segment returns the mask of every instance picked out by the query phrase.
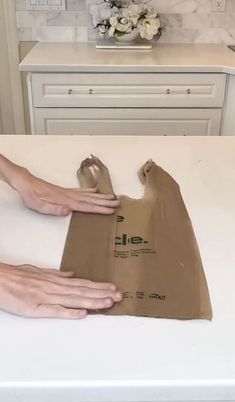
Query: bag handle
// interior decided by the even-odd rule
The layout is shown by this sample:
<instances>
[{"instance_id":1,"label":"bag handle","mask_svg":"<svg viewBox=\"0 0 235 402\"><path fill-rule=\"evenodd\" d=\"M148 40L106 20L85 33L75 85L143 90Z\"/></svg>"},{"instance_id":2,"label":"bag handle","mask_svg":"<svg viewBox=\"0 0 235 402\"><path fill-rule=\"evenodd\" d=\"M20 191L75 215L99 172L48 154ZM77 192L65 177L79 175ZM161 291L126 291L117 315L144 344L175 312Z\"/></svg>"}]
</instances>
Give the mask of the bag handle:
<instances>
[{"instance_id":1,"label":"bag handle","mask_svg":"<svg viewBox=\"0 0 235 402\"><path fill-rule=\"evenodd\" d=\"M178 187L177 183L168 173L159 166L155 164L155 162L149 159L140 169L138 172L138 175L141 182L145 187L144 197L142 198L147 198L156 197L160 198L164 191L169 191L169 188Z\"/></svg>"},{"instance_id":2,"label":"bag handle","mask_svg":"<svg viewBox=\"0 0 235 402\"><path fill-rule=\"evenodd\" d=\"M141 182L145 187L145 189L143 199L150 198L151 198L155 195L157 191L156 186L156 176L155 172L156 164L150 159L140 168L138 172L138 176Z\"/></svg>"},{"instance_id":3,"label":"bag handle","mask_svg":"<svg viewBox=\"0 0 235 402\"><path fill-rule=\"evenodd\" d=\"M96 188L98 193L107 194L114 194L113 188L108 169L96 156L92 155L91 154L91 158L87 158L82 162L77 174L80 184L82 188ZM155 163L153 160L149 160L138 170L138 175L141 182L145 187L143 199L151 198L156 197L161 198L161 194L168 189L177 186L178 188L178 184L175 181L167 172L157 165Z\"/></svg>"},{"instance_id":4,"label":"bag handle","mask_svg":"<svg viewBox=\"0 0 235 402\"><path fill-rule=\"evenodd\" d=\"M91 158L87 158L82 162L80 167L77 172L78 179L82 188L96 188L98 193L107 194L114 194L114 193L110 177L109 172L106 166L95 156L91 154Z\"/></svg>"}]
</instances>

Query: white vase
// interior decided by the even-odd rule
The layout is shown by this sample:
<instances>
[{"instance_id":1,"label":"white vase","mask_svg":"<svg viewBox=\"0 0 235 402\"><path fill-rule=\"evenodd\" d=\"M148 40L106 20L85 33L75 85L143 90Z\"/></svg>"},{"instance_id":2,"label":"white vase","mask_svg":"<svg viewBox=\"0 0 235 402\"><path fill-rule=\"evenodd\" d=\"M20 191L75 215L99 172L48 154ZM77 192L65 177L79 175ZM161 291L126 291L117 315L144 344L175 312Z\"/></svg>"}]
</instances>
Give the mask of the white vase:
<instances>
[{"instance_id":1,"label":"white vase","mask_svg":"<svg viewBox=\"0 0 235 402\"><path fill-rule=\"evenodd\" d=\"M120 42L127 43L135 41L138 38L139 34L139 30L138 32L137 28L135 28L129 33L128 33L121 35L120 36L115 34L115 39Z\"/></svg>"}]
</instances>

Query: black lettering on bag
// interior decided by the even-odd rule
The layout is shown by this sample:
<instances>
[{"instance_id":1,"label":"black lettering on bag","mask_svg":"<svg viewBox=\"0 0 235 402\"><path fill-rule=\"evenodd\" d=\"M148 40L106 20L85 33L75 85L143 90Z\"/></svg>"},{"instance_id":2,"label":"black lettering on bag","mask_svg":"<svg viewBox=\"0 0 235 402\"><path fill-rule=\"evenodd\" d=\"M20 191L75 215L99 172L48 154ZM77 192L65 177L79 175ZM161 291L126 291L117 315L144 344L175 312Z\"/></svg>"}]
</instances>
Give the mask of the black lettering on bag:
<instances>
[{"instance_id":1,"label":"black lettering on bag","mask_svg":"<svg viewBox=\"0 0 235 402\"><path fill-rule=\"evenodd\" d=\"M120 238L120 236L116 236L115 239L115 244L118 245L126 245L130 243L131 244L140 244L144 243L145 244L149 242L145 240L142 237L138 236L128 237L128 235L127 234L123 234Z\"/></svg>"},{"instance_id":2,"label":"black lettering on bag","mask_svg":"<svg viewBox=\"0 0 235 402\"><path fill-rule=\"evenodd\" d=\"M125 219L124 216L117 216L117 221L118 223L122 223Z\"/></svg>"}]
</instances>

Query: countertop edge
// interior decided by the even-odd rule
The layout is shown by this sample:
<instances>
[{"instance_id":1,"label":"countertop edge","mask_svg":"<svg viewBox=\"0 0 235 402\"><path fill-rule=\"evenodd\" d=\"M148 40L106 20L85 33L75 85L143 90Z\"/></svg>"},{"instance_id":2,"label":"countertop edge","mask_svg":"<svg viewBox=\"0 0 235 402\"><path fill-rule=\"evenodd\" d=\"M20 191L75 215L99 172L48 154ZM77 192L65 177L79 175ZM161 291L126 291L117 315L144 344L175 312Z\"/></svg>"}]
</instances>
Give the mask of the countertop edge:
<instances>
[{"instance_id":1,"label":"countertop edge","mask_svg":"<svg viewBox=\"0 0 235 402\"><path fill-rule=\"evenodd\" d=\"M126 381L113 381L112 383L104 381L42 381L22 382L16 381L0 383L0 397L8 392L13 393L16 398L18 394L24 393L25 402L30 401L30 398L35 397L43 390L44 394L48 393L53 397L52 401L56 400L55 397L58 397L58 391L61 400L66 397L69 402L71 397L83 399L86 401L91 399L100 402L104 400L116 401L125 402L128 398L128 402L135 402L138 394L138 402L144 402L147 400L150 402L156 402L165 400L170 402L179 401L188 401L192 400L213 402L219 401L230 402L234 401L235 393L235 380L202 381L185 381L183 384L182 381Z\"/></svg>"},{"instance_id":2,"label":"countertop edge","mask_svg":"<svg viewBox=\"0 0 235 402\"><path fill-rule=\"evenodd\" d=\"M140 73L163 72L167 73L184 72L191 73L189 72L208 73L224 73L232 75L235 75L235 68L230 66L216 66L210 65L206 66L200 65L197 66L193 65L186 65L182 66L176 65L168 65L144 66L146 65L139 66L135 66L131 65L127 66L113 65L112 66L106 65L64 65L31 65L22 63L18 66L21 72L44 73L54 73L87 72L87 73L92 72L136 72Z\"/></svg>"}]
</instances>

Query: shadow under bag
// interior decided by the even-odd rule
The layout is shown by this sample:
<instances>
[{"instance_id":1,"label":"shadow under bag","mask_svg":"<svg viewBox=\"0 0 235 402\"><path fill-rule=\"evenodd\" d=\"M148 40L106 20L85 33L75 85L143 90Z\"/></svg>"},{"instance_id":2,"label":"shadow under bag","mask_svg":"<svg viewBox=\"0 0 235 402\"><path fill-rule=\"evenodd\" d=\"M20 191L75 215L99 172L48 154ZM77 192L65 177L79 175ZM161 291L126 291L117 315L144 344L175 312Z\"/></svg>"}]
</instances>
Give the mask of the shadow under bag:
<instances>
[{"instance_id":1,"label":"shadow under bag","mask_svg":"<svg viewBox=\"0 0 235 402\"><path fill-rule=\"evenodd\" d=\"M184 319L212 319L212 312L209 294L198 247L191 222L181 195L179 186L172 177L152 161L148 161L139 171L140 180L145 186L144 198L136 200L123 195L120 200L122 204L115 215L107 216L74 212L72 216L64 250L61 266L61 271L73 270L78 277L99 282L113 282L123 293L123 301L104 313L115 315L129 315ZM82 162L78 175L80 183L82 188L96 187L98 192L106 194L114 193L108 170L98 158L93 156Z\"/></svg>"}]
</instances>

